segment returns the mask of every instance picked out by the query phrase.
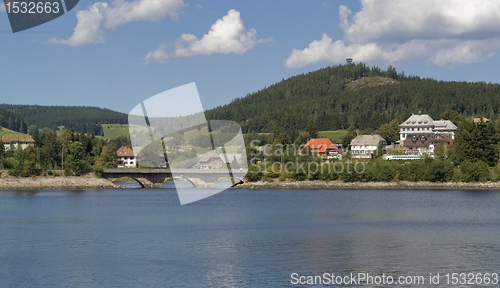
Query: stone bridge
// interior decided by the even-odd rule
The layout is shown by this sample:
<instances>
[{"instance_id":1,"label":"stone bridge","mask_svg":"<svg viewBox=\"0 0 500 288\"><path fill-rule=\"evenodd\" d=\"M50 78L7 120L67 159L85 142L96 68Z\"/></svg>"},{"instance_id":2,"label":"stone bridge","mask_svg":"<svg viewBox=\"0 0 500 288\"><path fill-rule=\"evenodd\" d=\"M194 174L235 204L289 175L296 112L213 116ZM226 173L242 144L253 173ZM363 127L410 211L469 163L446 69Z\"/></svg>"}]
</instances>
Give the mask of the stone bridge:
<instances>
[{"instance_id":1,"label":"stone bridge","mask_svg":"<svg viewBox=\"0 0 500 288\"><path fill-rule=\"evenodd\" d=\"M194 187L201 188L209 187L223 177L228 177L228 169L183 169L185 170L176 169L174 178L169 169L144 169L122 168L120 169L104 169L102 177L112 182L119 178L126 177L134 179L144 188L160 188L163 183L167 181L180 180L185 180L190 182ZM239 172L232 175L235 181L234 185L241 182L246 173Z\"/></svg>"}]
</instances>

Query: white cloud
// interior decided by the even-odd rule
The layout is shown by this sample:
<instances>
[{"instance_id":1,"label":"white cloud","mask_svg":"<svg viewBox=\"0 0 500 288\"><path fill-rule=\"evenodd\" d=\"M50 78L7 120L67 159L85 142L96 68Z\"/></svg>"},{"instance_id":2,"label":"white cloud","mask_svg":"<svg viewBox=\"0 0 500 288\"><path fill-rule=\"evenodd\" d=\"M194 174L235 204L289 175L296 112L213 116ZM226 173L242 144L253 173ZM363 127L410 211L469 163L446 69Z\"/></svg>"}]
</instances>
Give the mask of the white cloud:
<instances>
[{"instance_id":1,"label":"white cloud","mask_svg":"<svg viewBox=\"0 0 500 288\"><path fill-rule=\"evenodd\" d=\"M173 56L182 57L198 55L225 54L233 53L236 54L241 54L251 49L257 44L269 40L265 39L257 39L256 35L257 31L254 29L246 30L242 20L238 11L232 9L222 19L218 19L212 26L209 32L203 36L200 40L193 34L182 34L180 38L176 43L176 49Z\"/></svg>"},{"instance_id":2,"label":"white cloud","mask_svg":"<svg viewBox=\"0 0 500 288\"><path fill-rule=\"evenodd\" d=\"M203 6L199 4L195 4L197 5L195 6L198 10L199 9L203 8Z\"/></svg>"},{"instance_id":3,"label":"white cloud","mask_svg":"<svg viewBox=\"0 0 500 288\"><path fill-rule=\"evenodd\" d=\"M77 46L87 44L95 43L99 43L104 41L102 29L103 23L105 20L105 10L108 9L108 4L98 2L93 5L86 10L78 11L76 16L78 21L74 31L73 35L67 39L58 39L54 38L50 41L54 43L69 45L72 46Z\"/></svg>"},{"instance_id":4,"label":"white cloud","mask_svg":"<svg viewBox=\"0 0 500 288\"><path fill-rule=\"evenodd\" d=\"M166 52L165 45L162 45L156 50L148 53L144 59L144 64L149 64L153 62L163 63L167 61L169 57L167 53Z\"/></svg>"},{"instance_id":5,"label":"white cloud","mask_svg":"<svg viewBox=\"0 0 500 288\"><path fill-rule=\"evenodd\" d=\"M257 39L257 31L253 29L248 30L244 27L243 22L238 11L232 9L222 19L218 19L212 26L209 32L199 39L193 34L182 34L175 44L175 50L169 55L175 57L186 57L198 55L225 54L242 54L251 49L257 44L260 43L272 41L272 39ZM144 63L148 64L152 62L157 62L164 63L168 57L166 49L166 45L162 44L157 50L149 53L144 59Z\"/></svg>"},{"instance_id":6,"label":"white cloud","mask_svg":"<svg viewBox=\"0 0 500 288\"><path fill-rule=\"evenodd\" d=\"M294 49L285 61L285 67L292 68L301 67L322 61L334 62L339 63L350 57L356 61L395 62L419 56L425 57L429 63L446 67L452 67L458 64L475 63L493 55L500 47L500 2L496 0L468 1L462 0L450 0L436 1L430 0L412 1L390 0L383 1L361 0L362 9L351 17L352 13L347 7L340 5L339 10L340 26L344 33L343 39L334 42L331 38L324 34L322 39L313 41L308 48L301 50Z\"/></svg>"},{"instance_id":7,"label":"white cloud","mask_svg":"<svg viewBox=\"0 0 500 288\"><path fill-rule=\"evenodd\" d=\"M51 39L52 43L63 44L73 46L104 42L103 34L104 30L114 29L122 24L139 21L157 21L169 16L173 19L177 19L178 11L185 6L182 0L137 0L133 1L115 0L110 4L99 2L95 3L84 10L78 11L76 16L78 21L74 31L73 35L66 39Z\"/></svg>"}]
</instances>

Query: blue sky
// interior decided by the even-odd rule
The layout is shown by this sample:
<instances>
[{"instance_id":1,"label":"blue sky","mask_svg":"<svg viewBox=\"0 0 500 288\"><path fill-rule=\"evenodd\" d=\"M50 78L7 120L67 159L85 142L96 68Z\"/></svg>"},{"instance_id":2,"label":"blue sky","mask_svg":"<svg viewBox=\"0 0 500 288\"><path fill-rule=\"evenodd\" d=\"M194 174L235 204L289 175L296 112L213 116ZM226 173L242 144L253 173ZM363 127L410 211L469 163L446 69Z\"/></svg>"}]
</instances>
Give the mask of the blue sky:
<instances>
[{"instance_id":1,"label":"blue sky","mask_svg":"<svg viewBox=\"0 0 500 288\"><path fill-rule=\"evenodd\" d=\"M0 24L1 102L14 104L65 105L86 105L103 107L127 113L141 101L169 89L192 82L196 83L205 109L229 103L233 99L258 90L294 75L341 63L348 57L384 68L391 64L404 73L443 80L499 82L496 70L499 65L500 35L500 5L495 1L415 1L388 0L384 1L363 0L359 1L218 1L146 0L103 2L83 0L71 12L50 22L23 32L11 33L6 11L0 11Z\"/></svg>"}]
</instances>

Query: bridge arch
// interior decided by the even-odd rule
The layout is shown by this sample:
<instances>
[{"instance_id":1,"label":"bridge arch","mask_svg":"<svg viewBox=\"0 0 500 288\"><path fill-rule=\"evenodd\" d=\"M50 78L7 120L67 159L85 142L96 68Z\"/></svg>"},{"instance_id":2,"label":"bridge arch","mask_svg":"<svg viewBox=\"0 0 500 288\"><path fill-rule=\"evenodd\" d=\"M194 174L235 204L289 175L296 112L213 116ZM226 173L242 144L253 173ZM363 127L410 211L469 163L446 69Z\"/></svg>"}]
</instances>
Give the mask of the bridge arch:
<instances>
[{"instance_id":1,"label":"bridge arch","mask_svg":"<svg viewBox=\"0 0 500 288\"><path fill-rule=\"evenodd\" d=\"M145 188L145 184L143 179L142 178L142 182L140 178L128 176L124 176L124 177L117 178L111 182L113 182L113 183L117 180L121 178L127 178L132 179L141 186L139 187L141 188Z\"/></svg>"},{"instance_id":2,"label":"bridge arch","mask_svg":"<svg viewBox=\"0 0 500 288\"><path fill-rule=\"evenodd\" d=\"M165 170L153 169L104 169L102 177L111 181L112 182L121 177L128 177L133 179L139 183L143 188L160 188L164 182L170 179L175 180L174 178L186 180L196 188L206 188L210 187L221 178L229 176L226 171L207 171L188 169L190 170L181 171L177 170L174 176L170 170L164 169ZM241 182L246 173L232 173L232 177L235 183L233 186Z\"/></svg>"},{"instance_id":3,"label":"bridge arch","mask_svg":"<svg viewBox=\"0 0 500 288\"><path fill-rule=\"evenodd\" d=\"M119 178L111 177L102 177L105 179L113 183L114 184L116 180L117 180L121 178L128 178L132 179L142 187L140 188L145 188L146 186L143 178L142 181L138 178L127 176L123 176L125 177L117 177Z\"/></svg>"}]
</instances>

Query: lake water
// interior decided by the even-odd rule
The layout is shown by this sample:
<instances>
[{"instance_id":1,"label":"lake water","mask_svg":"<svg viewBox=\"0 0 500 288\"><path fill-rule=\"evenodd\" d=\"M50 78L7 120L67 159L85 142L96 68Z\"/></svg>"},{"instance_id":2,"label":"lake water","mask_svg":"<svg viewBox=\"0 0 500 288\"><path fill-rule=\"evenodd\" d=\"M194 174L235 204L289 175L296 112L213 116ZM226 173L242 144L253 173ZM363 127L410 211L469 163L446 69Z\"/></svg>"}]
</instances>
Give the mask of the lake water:
<instances>
[{"instance_id":1,"label":"lake water","mask_svg":"<svg viewBox=\"0 0 500 288\"><path fill-rule=\"evenodd\" d=\"M0 287L290 287L294 281L291 275L304 276L331 273L344 276L353 273L363 273L374 276L391 275L396 280L400 276L425 276L425 287L474 287L478 285L446 285L445 273L500 273L500 192L458 191L255 190L231 189L197 202L181 206L174 189L118 189L99 191L72 191L0 192ZM429 285L429 273L440 274L440 284ZM335 287L387 287L387 285L342 285Z\"/></svg>"}]
</instances>

